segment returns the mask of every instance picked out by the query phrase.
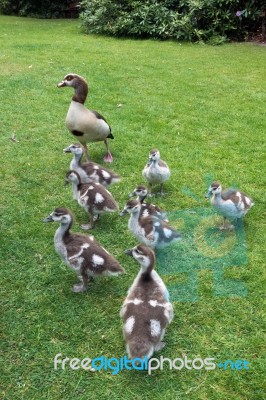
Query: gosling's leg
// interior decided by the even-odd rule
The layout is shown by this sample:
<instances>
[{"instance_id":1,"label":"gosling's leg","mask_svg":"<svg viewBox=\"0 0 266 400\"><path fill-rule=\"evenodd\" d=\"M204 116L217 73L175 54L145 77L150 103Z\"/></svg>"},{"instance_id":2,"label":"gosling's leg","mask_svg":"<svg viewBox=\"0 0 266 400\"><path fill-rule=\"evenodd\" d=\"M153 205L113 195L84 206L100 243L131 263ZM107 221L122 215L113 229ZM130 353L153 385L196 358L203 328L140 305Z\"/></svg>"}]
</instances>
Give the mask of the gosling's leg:
<instances>
[{"instance_id":1,"label":"gosling's leg","mask_svg":"<svg viewBox=\"0 0 266 400\"><path fill-rule=\"evenodd\" d=\"M155 345L154 349L155 351L159 351L165 347L165 342L161 342L163 341L159 342L159 343Z\"/></svg>"},{"instance_id":2,"label":"gosling's leg","mask_svg":"<svg viewBox=\"0 0 266 400\"><path fill-rule=\"evenodd\" d=\"M97 214L93 215L93 222L95 222L100 219L100 214Z\"/></svg>"},{"instance_id":3,"label":"gosling's leg","mask_svg":"<svg viewBox=\"0 0 266 400\"><path fill-rule=\"evenodd\" d=\"M93 228L94 222L94 218L93 214L90 213L89 216L89 222L88 224L84 224L80 225L81 229L85 230L89 230Z\"/></svg>"},{"instance_id":4,"label":"gosling's leg","mask_svg":"<svg viewBox=\"0 0 266 400\"><path fill-rule=\"evenodd\" d=\"M220 230L224 230L225 228L225 217L223 217L223 222L221 226L219 228Z\"/></svg>"},{"instance_id":5,"label":"gosling's leg","mask_svg":"<svg viewBox=\"0 0 266 400\"><path fill-rule=\"evenodd\" d=\"M223 222L222 228L221 226L220 229L223 230L227 230L231 231L235 229L235 226L234 225L229 223L230 224L226 224L226 217L224 217Z\"/></svg>"},{"instance_id":6,"label":"gosling's leg","mask_svg":"<svg viewBox=\"0 0 266 400\"><path fill-rule=\"evenodd\" d=\"M72 292L77 293L85 292L87 289L89 279L87 275L82 273L82 275L79 275L80 283L74 284L72 288Z\"/></svg>"},{"instance_id":7,"label":"gosling's leg","mask_svg":"<svg viewBox=\"0 0 266 400\"><path fill-rule=\"evenodd\" d=\"M162 196L164 196L165 193L163 191L163 183L161 183L160 188L159 194Z\"/></svg>"},{"instance_id":8,"label":"gosling's leg","mask_svg":"<svg viewBox=\"0 0 266 400\"><path fill-rule=\"evenodd\" d=\"M152 187L152 183L149 183L150 194L149 192L148 196L151 197L153 196L152 190L154 188Z\"/></svg>"},{"instance_id":9,"label":"gosling's leg","mask_svg":"<svg viewBox=\"0 0 266 400\"><path fill-rule=\"evenodd\" d=\"M242 225L242 218L236 218L234 225L233 225L236 230L241 229Z\"/></svg>"}]
</instances>

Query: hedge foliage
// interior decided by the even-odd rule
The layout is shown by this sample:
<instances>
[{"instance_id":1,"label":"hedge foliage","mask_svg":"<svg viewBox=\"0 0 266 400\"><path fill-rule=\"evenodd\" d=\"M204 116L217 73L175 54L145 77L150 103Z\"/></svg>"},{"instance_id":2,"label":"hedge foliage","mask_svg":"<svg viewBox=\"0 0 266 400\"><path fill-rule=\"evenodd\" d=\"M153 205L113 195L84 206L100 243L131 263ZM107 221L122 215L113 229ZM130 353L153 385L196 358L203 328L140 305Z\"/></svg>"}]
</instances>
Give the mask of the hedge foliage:
<instances>
[{"instance_id":1,"label":"hedge foliage","mask_svg":"<svg viewBox=\"0 0 266 400\"><path fill-rule=\"evenodd\" d=\"M87 33L98 33L118 36L169 39L196 41L203 41L218 44L228 40L243 40L251 33L256 34L257 30L262 30L262 24L265 31L265 0L83 0L79 2L82 10L80 16L82 25ZM31 16L45 18L55 18L63 16L63 10L67 9L74 0L0 0L0 12L6 14L12 14L24 16Z\"/></svg>"},{"instance_id":2,"label":"hedge foliage","mask_svg":"<svg viewBox=\"0 0 266 400\"><path fill-rule=\"evenodd\" d=\"M205 41L218 44L230 39L239 40L245 39L250 32L255 33L262 25L262 13L265 7L265 1L259 0L148 0L82 0L81 5L83 10L80 16L86 33L96 33L120 36L143 37L197 41Z\"/></svg>"},{"instance_id":3,"label":"hedge foliage","mask_svg":"<svg viewBox=\"0 0 266 400\"><path fill-rule=\"evenodd\" d=\"M73 4L73 0L58 0L54 1L50 0L0 0L0 13L8 15L15 15L35 17L42 18L57 18L63 16L63 10L67 9L72 2Z\"/></svg>"}]
</instances>

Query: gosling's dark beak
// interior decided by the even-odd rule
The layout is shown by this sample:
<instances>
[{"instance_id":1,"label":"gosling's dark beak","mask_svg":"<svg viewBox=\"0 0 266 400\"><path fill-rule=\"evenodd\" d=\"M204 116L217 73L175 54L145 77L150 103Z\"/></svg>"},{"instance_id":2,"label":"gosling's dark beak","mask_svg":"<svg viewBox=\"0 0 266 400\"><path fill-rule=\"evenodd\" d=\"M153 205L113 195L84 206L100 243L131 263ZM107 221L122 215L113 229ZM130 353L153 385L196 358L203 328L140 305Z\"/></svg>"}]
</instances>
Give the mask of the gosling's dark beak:
<instances>
[{"instance_id":1,"label":"gosling's dark beak","mask_svg":"<svg viewBox=\"0 0 266 400\"><path fill-rule=\"evenodd\" d=\"M212 194L212 190L208 190L208 191L205 196L205 199L209 199L210 198Z\"/></svg>"},{"instance_id":2,"label":"gosling's dark beak","mask_svg":"<svg viewBox=\"0 0 266 400\"><path fill-rule=\"evenodd\" d=\"M42 222L54 222L54 221L51 215L47 216L49 217L44 218Z\"/></svg>"},{"instance_id":3,"label":"gosling's dark beak","mask_svg":"<svg viewBox=\"0 0 266 400\"><path fill-rule=\"evenodd\" d=\"M136 195L135 191L134 191L127 196L130 198L131 198L135 196L136 196Z\"/></svg>"},{"instance_id":4,"label":"gosling's dark beak","mask_svg":"<svg viewBox=\"0 0 266 400\"><path fill-rule=\"evenodd\" d=\"M148 166L152 164L152 160L153 161L151 156L149 156L147 163Z\"/></svg>"},{"instance_id":5,"label":"gosling's dark beak","mask_svg":"<svg viewBox=\"0 0 266 400\"><path fill-rule=\"evenodd\" d=\"M65 186L69 184L70 183L66 178L65 181Z\"/></svg>"},{"instance_id":6,"label":"gosling's dark beak","mask_svg":"<svg viewBox=\"0 0 266 400\"><path fill-rule=\"evenodd\" d=\"M128 249L124 251L125 254L129 256L133 257L133 254L132 249Z\"/></svg>"},{"instance_id":7,"label":"gosling's dark beak","mask_svg":"<svg viewBox=\"0 0 266 400\"><path fill-rule=\"evenodd\" d=\"M63 149L63 152L67 153L71 153L71 151L68 146L67 148Z\"/></svg>"},{"instance_id":8,"label":"gosling's dark beak","mask_svg":"<svg viewBox=\"0 0 266 400\"><path fill-rule=\"evenodd\" d=\"M123 215L127 214L128 210L127 212L127 209L123 209L125 210L121 210L123 211L118 214L121 216L125 216Z\"/></svg>"}]
</instances>

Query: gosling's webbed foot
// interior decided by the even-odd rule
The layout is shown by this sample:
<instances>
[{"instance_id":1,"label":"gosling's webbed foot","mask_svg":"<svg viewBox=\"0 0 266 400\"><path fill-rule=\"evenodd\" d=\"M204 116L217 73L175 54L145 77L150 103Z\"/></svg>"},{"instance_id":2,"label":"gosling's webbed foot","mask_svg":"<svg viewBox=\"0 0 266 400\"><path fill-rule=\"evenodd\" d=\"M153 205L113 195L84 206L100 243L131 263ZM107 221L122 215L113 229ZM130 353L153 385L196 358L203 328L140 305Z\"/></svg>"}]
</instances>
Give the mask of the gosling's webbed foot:
<instances>
[{"instance_id":1,"label":"gosling's webbed foot","mask_svg":"<svg viewBox=\"0 0 266 400\"><path fill-rule=\"evenodd\" d=\"M85 292L87 289L82 282L81 283L75 284L74 284L72 288L72 292L77 293Z\"/></svg>"},{"instance_id":2,"label":"gosling's webbed foot","mask_svg":"<svg viewBox=\"0 0 266 400\"><path fill-rule=\"evenodd\" d=\"M235 226L232 224L228 225L223 225L218 228L222 231L226 230L231 231L235 229Z\"/></svg>"},{"instance_id":3,"label":"gosling's webbed foot","mask_svg":"<svg viewBox=\"0 0 266 400\"><path fill-rule=\"evenodd\" d=\"M227 228L230 232L231 231L235 229L235 226L232 224L231 224L227 226Z\"/></svg>"},{"instance_id":4,"label":"gosling's webbed foot","mask_svg":"<svg viewBox=\"0 0 266 400\"><path fill-rule=\"evenodd\" d=\"M156 345L155 345L154 349L155 351L159 351L163 349L164 348L166 343L164 342L160 342Z\"/></svg>"},{"instance_id":5,"label":"gosling's webbed foot","mask_svg":"<svg viewBox=\"0 0 266 400\"><path fill-rule=\"evenodd\" d=\"M221 231L225 230L228 228L224 225L221 225L219 228Z\"/></svg>"},{"instance_id":6,"label":"gosling's webbed foot","mask_svg":"<svg viewBox=\"0 0 266 400\"><path fill-rule=\"evenodd\" d=\"M92 224L82 224L81 223L80 228L84 230L89 230L93 228Z\"/></svg>"}]
</instances>

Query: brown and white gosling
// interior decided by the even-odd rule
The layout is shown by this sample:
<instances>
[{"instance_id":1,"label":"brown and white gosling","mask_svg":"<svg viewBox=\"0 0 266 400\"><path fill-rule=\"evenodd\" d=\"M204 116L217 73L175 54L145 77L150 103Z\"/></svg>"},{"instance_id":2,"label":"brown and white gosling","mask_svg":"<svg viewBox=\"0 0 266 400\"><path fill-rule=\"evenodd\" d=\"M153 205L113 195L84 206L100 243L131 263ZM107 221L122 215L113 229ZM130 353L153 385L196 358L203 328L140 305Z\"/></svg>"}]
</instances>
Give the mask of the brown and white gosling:
<instances>
[{"instance_id":1,"label":"brown and white gosling","mask_svg":"<svg viewBox=\"0 0 266 400\"><path fill-rule=\"evenodd\" d=\"M134 190L133 192L129 194L129 198L136 196L138 196L137 197L141 204L141 208L140 217L145 217L153 215L154 216L167 222L168 222L167 215L166 217L166 212L156 205L150 203L146 203L145 200L148 194L148 190L146 186L142 185L138 185Z\"/></svg>"},{"instance_id":2,"label":"brown and white gosling","mask_svg":"<svg viewBox=\"0 0 266 400\"><path fill-rule=\"evenodd\" d=\"M160 248L165 247L181 239L180 233L175 230L166 222L154 216L140 217L141 209L141 203L137 200L129 200L120 214L120 216L124 216L128 212L130 216L128 223L128 228L140 242L152 248Z\"/></svg>"},{"instance_id":3,"label":"brown and white gosling","mask_svg":"<svg viewBox=\"0 0 266 400\"><path fill-rule=\"evenodd\" d=\"M173 309L172 305L169 301L169 296L167 288L158 273L154 270L155 260L155 253L149 248L142 245L138 245L132 249L126 250L126 254L133 257L142 267L129 290L120 312L120 316L123 320L123 333L126 344L126 349L130 359L138 358L142 359L145 357L149 358L153 355L154 351L160 351L165 345L163 340L167 326L169 325L173 318Z\"/></svg>"},{"instance_id":4,"label":"brown and white gosling","mask_svg":"<svg viewBox=\"0 0 266 400\"><path fill-rule=\"evenodd\" d=\"M66 153L73 153L73 158L70 163L70 169L75 171L79 174L82 183L92 183L90 182L100 183L106 187L114 183L120 182L120 178L117 174L110 170L105 168L98 164L91 161L81 162L81 160L83 153L83 149L81 145L77 144L72 144L63 150Z\"/></svg>"},{"instance_id":5,"label":"brown and white gosling","mask_svg":"<svg viewBox=\"0 0 266 400\"><path fill-rule=\"evenodd\" d=\"M151 149L149 153L149 158L147 163L142 172L142 176L147 180L150 185L152 190L152 185L156 185L160 184L160 194L163 195L163 184L169 179L170 175L170 170L168 166L164 161L160 159L160 154L159 150L155 149Z\"/></svg>"},{"instance_id":6,"label":"brown and white gosling","mask_svg":"<svg viewBox=\"0 0 266 400\"><path fill-rule=\"evenodd\" d=\"M235 225L226 226L226 219L233 220L237 220L237 224L241 218L245 216L250 209L254 204L251 198L242 192L238 190L232 188L222 191L222 187L220 182L213 182L210 186L205 198L211 198L211 205L219 214L223 216L223 224L219 229L233 229Z\"/></svg>"},{"instance_id":7,"label":"brown and white gosling","mask_svg":"<svg viewBox=\"0 0 266 400\"><path fill-rule=\"evenodd\" d=\"M89 224L82 224L81 228L85 230L92 229L94 223L99 217L99 215L108 212L114 212L118 211L118 206L112 195L104 186L99 183L95 183L83 184L78 173L72 170L67 173L66 178L66 183L72 183L73 195L74 199L76 199L81 207L83 207L90 217Z\"/></svg>"},{"instance_id":8,"label":"brown and white gosling","mask_svg":"<svg viewBox=\"0 0 266 400\"><path fill-rule=\"evenodd\" d=\"M72 289L73 292L82 292L87 291L88 283L93 277L102 276L116 276L125 272L124 270L115 258L106 250L100 245L94 237L78 233L73 233L70 231L73 221L73 216L70 210L63 207L58 207L50 215L43 220L43 222L57 222L61 224L55 233L54 240L55 250L67 266L76 272L79 278L80 283L74 285Z\"/></svg>"},{"instance_id":9,"label":"brown and white gosling","mask_svg":"<svg viewBox=\"0 0 266 400\"><path fill-rule=\"evenodd\" d=\"M82 77L74 73L70 73L64 77L64 79L57 85L59 88L66 87L71 87L74 89L74 93L66 118L66 126L71 133L77 138L84 147L87 160L89 160L87 145L88 142L104 141L106 146L107 152L104 158L104 162L112 162L113 159L108 144L108 138L114 138L111 132L111 128L103 116L96 111L87 109L84 105L89 89L86 80Z\"/></svg>"}]
</instances>

